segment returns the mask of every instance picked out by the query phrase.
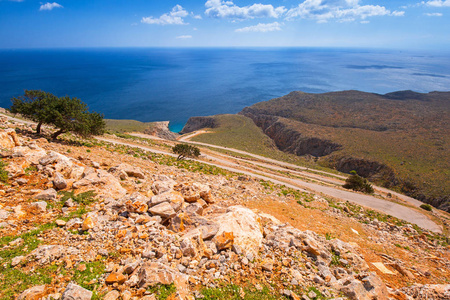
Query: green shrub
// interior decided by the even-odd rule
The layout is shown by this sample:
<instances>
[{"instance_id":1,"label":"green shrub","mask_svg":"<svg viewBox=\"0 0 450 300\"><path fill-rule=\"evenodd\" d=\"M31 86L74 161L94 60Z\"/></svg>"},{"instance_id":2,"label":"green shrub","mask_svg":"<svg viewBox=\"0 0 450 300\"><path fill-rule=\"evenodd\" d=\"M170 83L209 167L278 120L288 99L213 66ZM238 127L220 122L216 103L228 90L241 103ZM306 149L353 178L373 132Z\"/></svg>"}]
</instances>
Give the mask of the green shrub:
<instances>
[{"instance_id":1,"label":"green shrub","mask_svg":"<svg viewBox=\"0 0 450 300\"><path fill-rule=\"evenodd\" d=\"M200 151L199 148L191 145L185 144L176 144L172 149L172 150L174 153L179 155L176 160L180 160L187 157L197 157L200 155Z\"/></svg>"},{"instance_id":2,"label":"green shrub","mask_svg":"<svg viewBox=\"0 0 450 300\"><path fill-rule=\"evenodd\" d=\"M365 193L370 194L374 193L374 190L372 186L367 179L360 176L355 172L357 171L351 171L352 175L347 178L344 185L343 186L344 188L362 192Z\"/></svg>"},{"instance_id":3,"label":"green shrub","mask_svg":"<svg viewBox=\"0 0 450 300\"><path fill-rule=\"evenodd\" d=\"M72 191L65 191L59 192L64 195L63 196L60 201L60 202L64 203L66 201L70 198L71 198L76 202L80 204L87 205L91 204L95 199L93 198L96 196L95 191L92 190L75 195L75 193L72 189Z\"/></svg>"},{"instance_id":4,"label":"green shrub","mask_svg":"<svg viewBox=\"0 0 450 300\"><path fill-rule=\"evenodd\" d=\"M424 204L420 205L420 207L421 208L428 211L432 211L432 206L428 204Z\"/></svg>"},{"instance_id":5,"label":"green shrub","mask_svg":"<svg viewBox=\"0 0 450 300\"><path fill-rule=\"evenodd\" d=\"M8 172L3 168L7 165L1 160L0 161L0 181L4 183L7 183L8 179Z\"/></svg>"}]
</instances>

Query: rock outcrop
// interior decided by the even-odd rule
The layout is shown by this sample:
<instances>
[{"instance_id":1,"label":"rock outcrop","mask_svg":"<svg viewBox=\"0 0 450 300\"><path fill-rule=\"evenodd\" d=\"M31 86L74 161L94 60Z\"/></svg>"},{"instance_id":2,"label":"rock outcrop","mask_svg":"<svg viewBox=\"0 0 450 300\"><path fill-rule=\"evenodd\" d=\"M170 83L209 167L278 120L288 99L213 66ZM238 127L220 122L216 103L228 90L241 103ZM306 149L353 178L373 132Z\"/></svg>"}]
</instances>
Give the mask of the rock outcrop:
<instances>
[{"instance_id":1,"label":"rock outcrop","mask_svg":"<svg viewBox=\"0 0 450 300\"><path fill-rule=\"evenodd\" d=\"M282 151L294 154L299 156L306 155L311 155L315 157L320 157L328 155L339 150L343 147L336 143L316 137L306 136L294 128L288 125L285 119L279 117L259 114L248 107L239 113L252 119L259 128L275 142L276 146Z\"/></svg>"},{"instance_id":2,"label":"rock outcrop","mask_svg":"<svg viewBox=\"0 0 450 300\"><path fill-rule=\"evenodd\" d=\"M180 132L180 134L184 134L188 133L204 128L213 128L217 127L217 121L213 118L215 117L191 117Z\"/></svg>"},{"instance_id":3,"label":"rock outcrop","mask_svg":"<svg viewBox=\"0 0 450 300\"><path fill-rule=\"evenodd\" d=\"M169 140L176 140L176 138L180 135L176 133L169 130L169 121L162 121L160 122L152 122L150 126L144 130L145 135L146 134L151 135L164 139Z\"/></svg>"}]
</instances>

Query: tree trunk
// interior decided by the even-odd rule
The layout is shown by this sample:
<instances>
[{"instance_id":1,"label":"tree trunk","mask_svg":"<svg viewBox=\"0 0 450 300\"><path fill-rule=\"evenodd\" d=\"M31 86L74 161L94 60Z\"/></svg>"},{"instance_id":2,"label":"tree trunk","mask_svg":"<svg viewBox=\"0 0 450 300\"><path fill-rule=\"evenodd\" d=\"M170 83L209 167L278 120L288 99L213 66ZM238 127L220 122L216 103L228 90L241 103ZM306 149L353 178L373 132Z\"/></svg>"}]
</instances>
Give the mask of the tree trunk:
<instances>
[{"instance_id":1,"label":"tree trunk","mask_svg":"<svg viewBox=\"0 0 450 300\"><path fill-rule=\"evenodd\" d=\"M57 131L52 135L52 139L57 139L57 137L61 134L65 132L63 129L61 129Z\"/></svg>"},{"instance_id":2,"label":"tree trunk","mask_svg":"<svg viewBox=\"0 0 450 300\"><path fill-rule=\"evenodd\" d=\"M39 122L36 129L36 133L39 134L41 133L41 128L42 122Z\"/></svg>"}]
</instances>

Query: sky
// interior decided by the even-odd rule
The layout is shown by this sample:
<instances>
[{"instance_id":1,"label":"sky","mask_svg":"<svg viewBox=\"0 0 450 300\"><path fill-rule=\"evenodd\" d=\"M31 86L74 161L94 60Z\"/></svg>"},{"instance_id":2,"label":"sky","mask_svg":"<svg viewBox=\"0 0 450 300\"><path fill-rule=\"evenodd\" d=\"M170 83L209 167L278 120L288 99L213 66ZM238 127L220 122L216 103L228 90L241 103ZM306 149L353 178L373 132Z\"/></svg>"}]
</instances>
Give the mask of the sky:
<instances>
[{"instance_id":1,"label":"sky","mask_svg":"<svg viewBox=\"0 0 450 300\"><path fill-rule=\"evenodd\" d=\"M427 0L423 1L389 0L260 0L100 0L55 0L51 2L28 0L0 0L0 48L7 49L31 48L114 47L359 47L405 49L425 49L450 50L450 0Z\"/></svg>"}]
</instances>

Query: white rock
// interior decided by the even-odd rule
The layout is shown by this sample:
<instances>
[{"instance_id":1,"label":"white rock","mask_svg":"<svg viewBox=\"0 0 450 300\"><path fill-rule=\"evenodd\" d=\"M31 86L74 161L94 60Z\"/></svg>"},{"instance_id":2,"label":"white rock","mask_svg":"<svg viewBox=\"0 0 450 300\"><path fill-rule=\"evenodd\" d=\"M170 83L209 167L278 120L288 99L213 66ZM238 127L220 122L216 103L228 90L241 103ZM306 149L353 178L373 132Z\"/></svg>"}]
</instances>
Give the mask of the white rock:
<instances>
[{"instance_id":1,"label":"white rock","mask_svg":"<svg viewBox=\"0 0 450 300\"><path fill-rule=\"evenodd\" d=\"M41 192L33 198L40 200L46 200L53 201L57 199L57 193L55 189L51 188Z\"/></svg>"},{"instance_id":2,"label":"white rock","mask_svg":"<svg viewBox=\"0 0 450 300\"><path fill-rule=\"evenodd\" d=\"M90 300L92 297L93 293L90 291L78 285L71 283L69 283L64 292L62 295L62 300Z\"/></svg>"},{"instance_id":3,"label":"white rock","mask_svg":"<svg viewBox=\"0 0 450 300\"><path fill-rule=\"evenodd\" d=\"M217 235L220 235L225 232L232 232L234 237L234 244L240 246L244 255L251 253L255 256L258 254L263 238L261 219L250 209L240 206L233 206L228 208L227 213L218 216L213 220L220 226Z\"/></svg>"},{"instance_id":4,"label":"white rock","mask_svg":"<svg viewBox=\"0 0 450 300\"><path fill-rule=\"evenodd\" d=\"M33 209L37 210L41 212L46 212L47 210L46 211L47 203L44 201L39 201L37 202L32 203L31 202L30 207Z\"/></svg>"}]
</instances>

